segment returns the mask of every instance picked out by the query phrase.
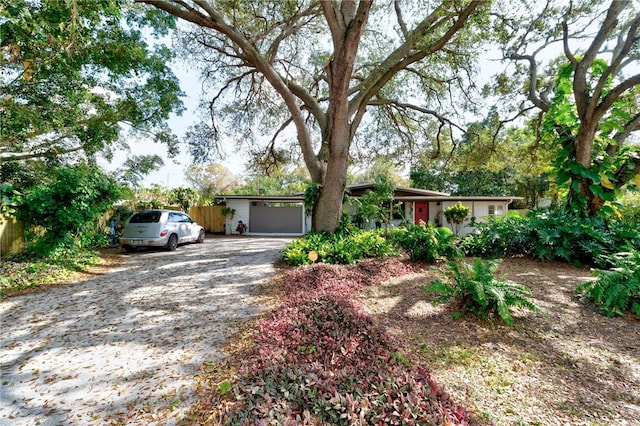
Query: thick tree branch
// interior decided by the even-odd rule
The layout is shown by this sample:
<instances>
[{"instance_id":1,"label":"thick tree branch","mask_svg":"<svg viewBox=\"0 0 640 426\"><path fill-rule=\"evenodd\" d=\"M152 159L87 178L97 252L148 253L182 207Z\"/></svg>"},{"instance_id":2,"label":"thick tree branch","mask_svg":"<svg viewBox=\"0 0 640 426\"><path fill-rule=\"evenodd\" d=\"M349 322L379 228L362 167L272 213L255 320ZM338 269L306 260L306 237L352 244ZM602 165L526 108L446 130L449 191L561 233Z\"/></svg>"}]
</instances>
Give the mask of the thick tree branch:
<instances>
[{"instance_id":1,"label":"thick tree branch","mask_svg":"<svg viewBox=\"0 0 640 426\"><path fill-rule=\"evenodd\" d=\"M585 52L581 60L574 64L574 72L573 89L575 97L576 107L581 121L588 120L595 110L595 104L599 98L596 94L590 95L587 80L587 75L602 46L607 40L618 24L618 17L621 12L626 6L625 2L613 0L610 6L604 20L598 32ZM566 30L565 32L565 44L567 43ZM562 27L566 27L566 19Z\"/></svg>"},{"instance_id":2,"label":"thick tree branch","mask_svg":"<svg viewBox=\"0 0 640 426\"><path fill-rule=\"evenodd\" d=\"M41 158L51 155L59 156L62 155L80 151L84 149L84 145L80 145L69 148L51 147L47 150L34 152L35 151L23 152L0 152L0 163L12 161L19 161L28 159Z\"/></svg>"},{"instance_id":3,"label":"thick tree branch","mask_svg":"<svg viewBox=\"0 0 640 426\"><path fill-rule=\"evenodd\" d=\"M405 21L404 21L402 12L401 7L401 0L394 0L394 8L396 15L397 20L405 39L409 37L409 32L406 25Z\"/></svg>"},{"instance_id":4,"label":"thick tree branch","mask_svg":"<svg viewBox=\"0 0 640 426\"><path fill-rule=\"evenodd\" d=\"M353 121L355 128L359 124L363 117L370 99L399 72L414 63L442 49L458 31L462 29L471 15L484 2L480 1L470 1L462 11L455 13L451 13L440 19L440 11L436 10L419 24L404 43L388 56L382 63L377 72L373 72L367 80L361 83L362 90L350 103L350 112L355 114ZM457 18L442 37L425 47L418 47L420 41L426 34L436 31L439 27L448 24L453 17ZM414 49L419 49L415 53Z\"/></svg>"},{"instance_id":5,"label":"thick tree branch","mask_svg":"<svg viewBox=\"0 0 640 426\"><path fill-rule=\"evenodd\" d=\"M637 74L625 80L610 90L603 100L596 107L592 115L593 119L599 120L611 107L616 100L625 92L635 86L640 85L640 74Z\"/></svg>"},{"instance_id":6,"label":"thick tree branch","mask_svg":"<svg viewBox=\"0 0 640 426\"><path fill-rule=\"evenodd\" d=\"M422 107L412 104L400 102L396 100L384 99L375 99L370 101L368 105L375 106L381 106L392 105L399 109L403 109L416 111L425 114L430 115L434 117L441 123L446 124L459 130L463 132L466 131L462 127L456 124L452 121L443 115L436 111L431 109Z\"/></svg>"},{"instance_id":7,"label":"thick tree branch","mask_svg":"<svg viewBox=\"0 0 640 426\"><path fill-rule=\"evenodd\" d=\"M536 107L545 112L549 110L551 103L546 96L537 94L537 74L538 72L536 59L534 55L524 55L512 54L509 59L518 60L526 60L529 64L529 81L527 97Z\"/></svg>"},{"instance_id":8,"label":"thick tree branch","mask_svg":"<svg viewBox=\"0 0 640 426\"><path fill-rule=\"evenodd\" d=\"M194 0L194 4L198 5L206 14L190 6L183 0L162 1L158 0L136 0L136 1L152 5L173 15L206 28L210 28L222 34L235 43L245 56L248 63L257 69L280 95L290 113L296 128L298 140L302 151L305 162L314 181L320 181L324 171L321 163L313 151L313 146L310 134L303 114L297 103L297 97L292 93L287 84L274 68L267 58L260 53L254 44L235 28L224 21L221 14L206 0Z\"/></svg>"}]
</instances>

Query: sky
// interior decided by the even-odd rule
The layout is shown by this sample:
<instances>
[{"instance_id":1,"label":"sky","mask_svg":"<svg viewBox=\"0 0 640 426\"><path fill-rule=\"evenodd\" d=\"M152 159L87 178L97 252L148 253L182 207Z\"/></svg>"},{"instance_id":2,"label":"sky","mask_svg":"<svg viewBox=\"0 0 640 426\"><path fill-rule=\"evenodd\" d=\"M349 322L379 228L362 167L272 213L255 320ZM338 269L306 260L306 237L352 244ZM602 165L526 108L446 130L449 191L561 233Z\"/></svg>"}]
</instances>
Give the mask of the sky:
<instances>
[{"instance_id":1,"label":"sky","mask_svg":"<svg viewBox=\"0 0 640 426\"><path fill-rule=\"evenodd\" d=\"M101 161L100 166L109 171L113 171L120 167L129 155L159 154L163 159L164 166L148 175L144 180L142 185L147 187L155 183L170 188L191 185L184 179L184 171L192 163L186 145L180 144L181 154L174 158L169 158L163 145L147 140L128 141L131 151L126 153L121 151L114 153L112 162ZM171 67L175 75L180 81L180 87L186 96L182 99L186 110L179 116L172 114L168 122L169 126L182 142L184 136L189 127L197 122L199 114L198 107L201 91L200 73L195 69L190 69L180 62L176 62ZM227 159L215 161L224 165L235 174L240 175L244 174L244 165L247 159L236 155L228 155ZM233 153L234 147L229 147L224 152Z\"/></svg>"}]
</instances>

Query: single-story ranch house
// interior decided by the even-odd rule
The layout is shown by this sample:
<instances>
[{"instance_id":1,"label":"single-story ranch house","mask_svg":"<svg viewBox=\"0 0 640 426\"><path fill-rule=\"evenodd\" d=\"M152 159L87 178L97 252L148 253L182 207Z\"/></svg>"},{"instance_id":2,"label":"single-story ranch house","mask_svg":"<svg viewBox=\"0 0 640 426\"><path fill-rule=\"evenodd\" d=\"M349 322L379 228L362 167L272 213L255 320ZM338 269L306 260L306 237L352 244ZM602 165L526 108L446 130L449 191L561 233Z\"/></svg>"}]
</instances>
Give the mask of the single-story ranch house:
<instances>
[{"instance_id":1,"label":"single-story ranch house","mask_svg":"<svg viewBox=\"0 0 640 426\"><path fill-rule=\"evenodd\" d=\"M233 218L227 221L226 234L235 233L239 220L247 225L247 235L258 235L300 236L306 234L311 228L311 218L305 214L304 197L301 193L290 196L270 196L220 195L215 199L224 201L228 207L235 210ZM452 224L449 224L443 214L444 210L458 202L472 209L469 218L460 228L459 235L465 235L474 230L468 225L472 217L478 220L486 217L506 214L511 203L520 197L488 196L451 196L446 193L414 188L396 187L394 191L393 202L400 203L401 215L395 215L392 221L393 227L404 221L417 224L421 221L454 229ZM351 197L360 197L366 192L374 189L374 183L349 185L347 188ZM353 210L353 206L345 205L346 211ZM374 227L375 223L371 222L369 227Z\"/></svg>"}]
</instances>

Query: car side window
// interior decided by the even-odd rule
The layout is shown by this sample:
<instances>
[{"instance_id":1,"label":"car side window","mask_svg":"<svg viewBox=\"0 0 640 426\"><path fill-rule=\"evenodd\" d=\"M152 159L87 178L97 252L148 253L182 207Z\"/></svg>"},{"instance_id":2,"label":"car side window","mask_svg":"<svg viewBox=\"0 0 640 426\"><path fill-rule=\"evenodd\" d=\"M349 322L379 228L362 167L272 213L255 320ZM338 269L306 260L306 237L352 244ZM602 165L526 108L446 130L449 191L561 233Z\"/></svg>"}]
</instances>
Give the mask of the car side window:
<instances>
[{"instance_id":1,"label":"car side window","mask_svg":"<svg viewBox=\"0 0 640 426\"><path fill-rule=\"evenodd\" d=\"M168 218L168 222L181 222L181 217L182 215L178 213L174 213L170 212Z\"/></svg>"},{"instance_id":2,"label":"car side window","mask_svg":"<svg viewBox=\"0 0 640 426\"><path fill-rule=\"evenodd\" d=\"M181 214L181 219L180 221L184 223L190 223L191 221L189 217L185 214Z\"/></svg>"}]
</instances>

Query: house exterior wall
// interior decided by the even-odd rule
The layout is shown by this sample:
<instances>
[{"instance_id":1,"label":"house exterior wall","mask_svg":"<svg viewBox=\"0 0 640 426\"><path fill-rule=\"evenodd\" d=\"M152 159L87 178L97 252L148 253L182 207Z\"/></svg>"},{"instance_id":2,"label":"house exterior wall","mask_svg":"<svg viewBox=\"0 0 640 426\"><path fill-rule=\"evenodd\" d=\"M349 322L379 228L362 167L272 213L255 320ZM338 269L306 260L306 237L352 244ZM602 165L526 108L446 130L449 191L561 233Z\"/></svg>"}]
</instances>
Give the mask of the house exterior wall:
<instances>
[{"instance_id":1,"label":"house exterior wall","mask_svg":"<svg viewBox=\"0 0 640 426\"><path fill-rule=\"evenodd\" d=\"M226 234L237 234L236 229L239 220L242 220L247 226L249 230L250 228L249 220L250 216L250 200L237 200L228 200L226 204L230 208L235 209L235 213L233 219L228 219L226 222Z\"/></svg>"},{"instance_id":2,"label":"house exterior wall","mask_svg":"<svg viewBox=\"0 0 640 426\"><path fill-rule=\"evenodd\" d=\"M266 201L243 199L226 199L226 206L236 210L233 219L227 219L226 224L226 234L237 234L236 229L240 219L247 227L247 233L255 234L302 235L308 231L305 222L311 220L305 217L304 208L298 203L295 205L284 207L269 207L270 202ZM255 215L269 216L269 219L264 219L273 226L270 227L263 221L259 223L257 222L252 224L252 212L254 218L259 217ZM295 232L291 231L291 222L295 222L296 228ZM252 203L257 203L253 208Z\"/></svg>"},{"instance_id":3,"label":"house exterior wall","mask_svg":"<svg viewBox=\"0 0 640 426\"><path fill-rule=\"evenodd\" d=\"M505 215L508 211L508 201L461 201L462 205L469 207L471 211L469 217L461 225L458 234L464 236L472 232L476 229L470 225L473 217L478 221L486 220L487 217L491 216L489 210L491 205L493 207L494 215ZM436 225L445 226L455 232L455 225L448 222L443 212L448 208L457 204L458 201L445 201L438 203L432 202L430 208L433 210L432 215L432 220Z\"/></svg>"},{"instance_id":4,"label":"house exterior wall","mask_svg":"<svg viewBox=\"0 0 640 426\"><path fill-rule=\"evenodd\" d=\"M473 232L475 228L469 226L471 218L475 217L477 221L485 220L490 215L489 210L490 206L495 206L491 209L496 216L508 213L508 200L488 201L474 201L466 200L461 201L463 205L468 206L471 210L470 217L460 226L459 235L463 236ZM236 234L235 230L240 219L247 225L249 234L253 232L250 221L251 204L252 200L234 199L228 199L227 206L236 210L233 220L226 220L226 234ZM458 203L453 196L454 200L438 201L429 201L429 222L433 223L437 226L445 226L455 231L455 226L448 223L443 213L445 209ZM415 202L411 201L405 201L402 212L406 221L410 223L415 223ZM304 209L300 207L300 214L302 218L302 229L299 233L304 234L311 230L311 216L305 214ZM353 205L345 204L344 209L352 214L356 211ZM400 225L403 221L402 219L393 219L390 225L391 227ZM370 221L367 227L369 229L375 228L375 221ZM273 233L278 233L275 227Z\"/></svg>"}]
</instances>

